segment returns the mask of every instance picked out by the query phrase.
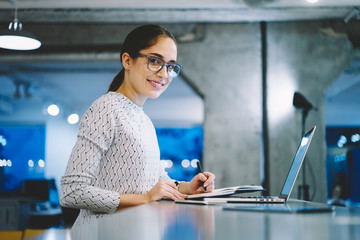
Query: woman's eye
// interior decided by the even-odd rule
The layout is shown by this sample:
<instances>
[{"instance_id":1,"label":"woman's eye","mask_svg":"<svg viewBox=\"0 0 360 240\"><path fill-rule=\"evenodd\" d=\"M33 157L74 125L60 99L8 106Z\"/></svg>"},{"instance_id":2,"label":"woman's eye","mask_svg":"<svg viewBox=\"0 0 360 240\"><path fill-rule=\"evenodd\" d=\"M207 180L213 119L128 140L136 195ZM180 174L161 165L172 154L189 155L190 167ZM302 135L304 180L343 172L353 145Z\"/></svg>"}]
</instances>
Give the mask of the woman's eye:
<instances>
[{"instance_id":1,"label":"woman's eye","mask_svg":"<svg viewBox=\"0 0 360 240\"><path fill-rule=\"evenodd\" d=\"M154 58L150 58L150 62L153 64L160 65L160 60Z\"/></svg>"}]
</instances>

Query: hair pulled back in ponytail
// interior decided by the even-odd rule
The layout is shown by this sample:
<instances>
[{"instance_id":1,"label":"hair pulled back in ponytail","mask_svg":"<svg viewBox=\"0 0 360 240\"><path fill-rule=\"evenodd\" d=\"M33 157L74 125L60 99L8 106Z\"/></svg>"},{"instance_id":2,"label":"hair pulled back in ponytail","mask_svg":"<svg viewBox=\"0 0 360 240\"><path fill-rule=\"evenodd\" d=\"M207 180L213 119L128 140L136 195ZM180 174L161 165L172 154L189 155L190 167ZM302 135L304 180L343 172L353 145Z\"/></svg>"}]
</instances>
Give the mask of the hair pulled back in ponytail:
<instances>
[{"instance_id":1,"label":"hair pulled back in ponytail","mask_svg":"<svg viewBox=\"0 0 360 240\"><path fill-rule=\"evenodd\" d=\"M161 26L152 24L143 25L132 30L126 37L121 49L120 62L124 53L128 53L132 59L136 57L136 56L141 50L146 49L154 45L157 41L160 36L170 37L176 43L174 36L167 30ZM117 91L121 85L124 79L125 71L123 68L114 78L109 87L107 92L113 91Z\"/></svg>"}]
</instances>

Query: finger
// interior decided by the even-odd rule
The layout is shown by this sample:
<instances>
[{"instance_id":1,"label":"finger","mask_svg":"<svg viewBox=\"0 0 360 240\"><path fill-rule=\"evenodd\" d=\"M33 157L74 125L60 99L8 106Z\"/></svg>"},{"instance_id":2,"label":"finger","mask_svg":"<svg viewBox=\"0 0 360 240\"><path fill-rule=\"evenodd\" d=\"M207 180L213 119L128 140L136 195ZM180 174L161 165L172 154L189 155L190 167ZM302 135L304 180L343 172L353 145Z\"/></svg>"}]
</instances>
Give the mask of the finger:
<instances>
[{"instance_id":1,"label":"finger","mask_svg":"<svg viewBox=\"0 0 360 240\"><path fill-rule=\"evenodd\" d=\"M173 186L172 185L170 182L167 182L167 183L163 185L163 189L167 192L172 192L176 191L176 185L175 187Z\"/></svg>"},{"instance_id":2,"label":"finger","mask_svg":"<svg viewBox=\"0 0 360 240\"><path fill-rule=\"evenodd\" d=\"M214 180L215 179L215 175L209 172L204 172L203 175L208 179Z\"/></svg>"},{"instance_id":3,"label":"finger","mask_svg":"<svg viewBox=\"0 0 360 240\"><path fill-rule=\"evenodd\" d=\"M207 191L205 192L212 192L214 189L214 184L211 184L207 186Z\"/></svg>"},{"instance_id":4,"label":"finger","mask_svg":"<svg viewBox=\"0 0 360 240\"><path fill-rule=\"evenodd\" d=\"M175 182L169 181L166 182L171 188L176 189L177 189L177 184L176 186Z\"/></svg>"},{"instance_id":5,"label":"finger","mask_svg":"<svg viewBox=\"0 0 360 240\"><path fill-rule=\"evenodd\" d=\"M177 190L177 188L176 184L172 182L167 182L170 184L167 184L164 188L164 190L168 192L174 196L180 199L183 199L187 197L187 195L183 194Z\"/></svg>"},{"instance_id":6,"label":"finger","mask_svg":"<svg viewBox=\"0 0 360 240\"><path fill-rule=\"evenodd\" d=\"M204 173L204 174L207 178L204 182L204 186L206 187L213 183L215 178L215 175L211 173L207 172Z\"/></svg>"},{"instance_id":7,"label":"finger","mask_svg":"<svg viewBox=\"0 0 360 240\"><path fill-rule=\"evenodd\" d=\"M201 186L197 188L196 193L202 193L206 192L203 186Z\"/></svg>"},{"instance_id":8,"label":"finger","mask_svg":"<svg viewBox=\"0 0 360 240\"><path fill-rule=\"evenodd\" d=\"M173 191L175 192L168 192L168 197L172 199L173 200L183 200L187 197L186 196L182 196L184 195L177 191Z\"/></svg>"},{"instance_id":9,"label":"finger","mask_svg":"<svg viewBox=\"0 0 360 240\"><path fill-rule=\"evenodd\" d=\"M199 181L204 182L208 179L207 178L203 173L199 173L195 176L195 180Z\"/></svg>"},{"instance_id":10,"label":"finger","mask_svg":"<svg viewBox=\"0 0 360 240\"><path fill-rule=\"evenodd\" d=\"M214 189L215 187L214 182L212 182L206 187L208 188L210 188Z\"/></svg>"},{"instance_id":11,"label":"finger","mask_svg":"<svg viewBox=\"0 0 360 240\"><path fill-rule=\"evenodd\" d=\"M214 183L213 181L209 183L208 181L204 182L203 181L202 187L204 188L205 192L212 192L212 191L214 188Z\"/></svg>"},{"instance_id":12,"label":"finger","mask_svg":"<svg viewBox=\"0 0 360 240\"><path fill-rule=\"evenodd\" d=\"M163 198L169 198L173 200L174 200L174 198L173 194L170 193L172 192L167 191L169 190L165 188L167 187L162 187L164 188L161 188L156 191L156 195L157 195L159 200Z\"/></svg>"},{"instance_id":13,"label":"finger","mask_svg":"<svg viewBox=\"0 0 360 240\"><path fill-rule=\"evenodd\" d=\"M162 186L165 187L169 187L173 189L177 189L177 187L175 183L171 181L165 181L161 180Z\"/></svg>"},{"instance_id":14,"label":"finger","mask_svg":"<svg viewBox=\"0 0 360 240\"><path fill-rule=\"evenodd\" d=\"M209 172L203 172L203 173L206 177L210 177L211 176L215 178L215 175L213 173Z\"/></svg>"},{"instance_id":15,"label":"finger","mask_svg":"<svg viewBox=\"0 0 360 240\"><path fill-rule=\"evenodd\" d=\"M204 188L200 191L202 192L206 192L207 190L207 185L204 183L207 181L207 177L202 173L199 173L198 175L199 183L198 183L201 188Z\"/></svg>"},{"instance_id":16,"label":"finger","mask_svg":"<svg viewBox=\"0 0 360 240\"><path fill-rule=\"evenodd\" d=\"M175 195L178 199L183 199L187 198L187 195L181 193L177 191Z\"/></svg>"}]
</instances>

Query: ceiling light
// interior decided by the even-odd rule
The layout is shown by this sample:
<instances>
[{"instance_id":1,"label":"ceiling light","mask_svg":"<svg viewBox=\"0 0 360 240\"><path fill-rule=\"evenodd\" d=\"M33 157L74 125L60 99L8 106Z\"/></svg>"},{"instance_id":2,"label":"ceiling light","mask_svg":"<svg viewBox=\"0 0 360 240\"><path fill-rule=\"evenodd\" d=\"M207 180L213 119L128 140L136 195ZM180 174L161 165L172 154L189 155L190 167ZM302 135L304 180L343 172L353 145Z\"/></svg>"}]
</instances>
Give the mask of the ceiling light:
<instances>
[{"instance_id":1,"label":"ceiling light","mask_svg":"<svg viewBox=\"0 0 360 240\"><path fill-rule=\"evenodd\" d=\"M306 0L311 3L315 3L319 1L317 0Z\"/></svg>"},{"instance_id":2,"label":"ceiling light","mask_svg":"<svg viewBox=\"0 0 360 240\"><path fill-rule=\"evenodd\" d=\"M75 124L79 121L79 117L78 114L74 113L72 115L71 113L68 117L68 119L67 119L69 124Z\"/></svg>"},{"instance_id":3,"label":"ceiling light","mask_svg":"<svg viewBox=\"0 0 360 240\"><path fill-rule=\"evenodd\" d=\"M47 111L51 116L56 116L58 115L60 111L58 106L56 104L52 104L48 106Z\"/></svg>"},{"instance_id":4,"label":"ceiling light","mask_svg":"<svg viewBox=\"0 0 360 240\"><path fill-rule=\"evenodd\" d=\"M13 21L9 23L9 26L7 30L3 31L0 32L0 48L2 48L12 50L33 50L38 48L41 46L41 42L34 37L33 35L26 31L22 30L22 23L18 21L17 16L17 8L15 5L15 17Z\"/></svg>"}]
</instances>

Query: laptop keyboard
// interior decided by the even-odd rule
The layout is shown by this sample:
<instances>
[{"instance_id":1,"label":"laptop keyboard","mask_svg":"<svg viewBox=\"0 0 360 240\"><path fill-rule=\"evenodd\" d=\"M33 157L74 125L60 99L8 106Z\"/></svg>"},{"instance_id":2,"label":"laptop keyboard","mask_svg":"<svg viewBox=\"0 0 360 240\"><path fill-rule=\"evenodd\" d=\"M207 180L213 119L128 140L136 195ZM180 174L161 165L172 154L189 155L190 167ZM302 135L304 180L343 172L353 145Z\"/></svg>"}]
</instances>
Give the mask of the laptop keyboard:
<instances>
[{"instance_id":1,"label":"laptop keyboard","mask_svg":"<svg viewBox=\"0 0 360 240\"><path fill-rule=\"evenodd\" d=\"M247 199L251 200L255 200L259 202L275 202L280 200L280 198L275 196L239 196L237 197L233 197L236 198Z\"/></svg>"}]
</instances>

